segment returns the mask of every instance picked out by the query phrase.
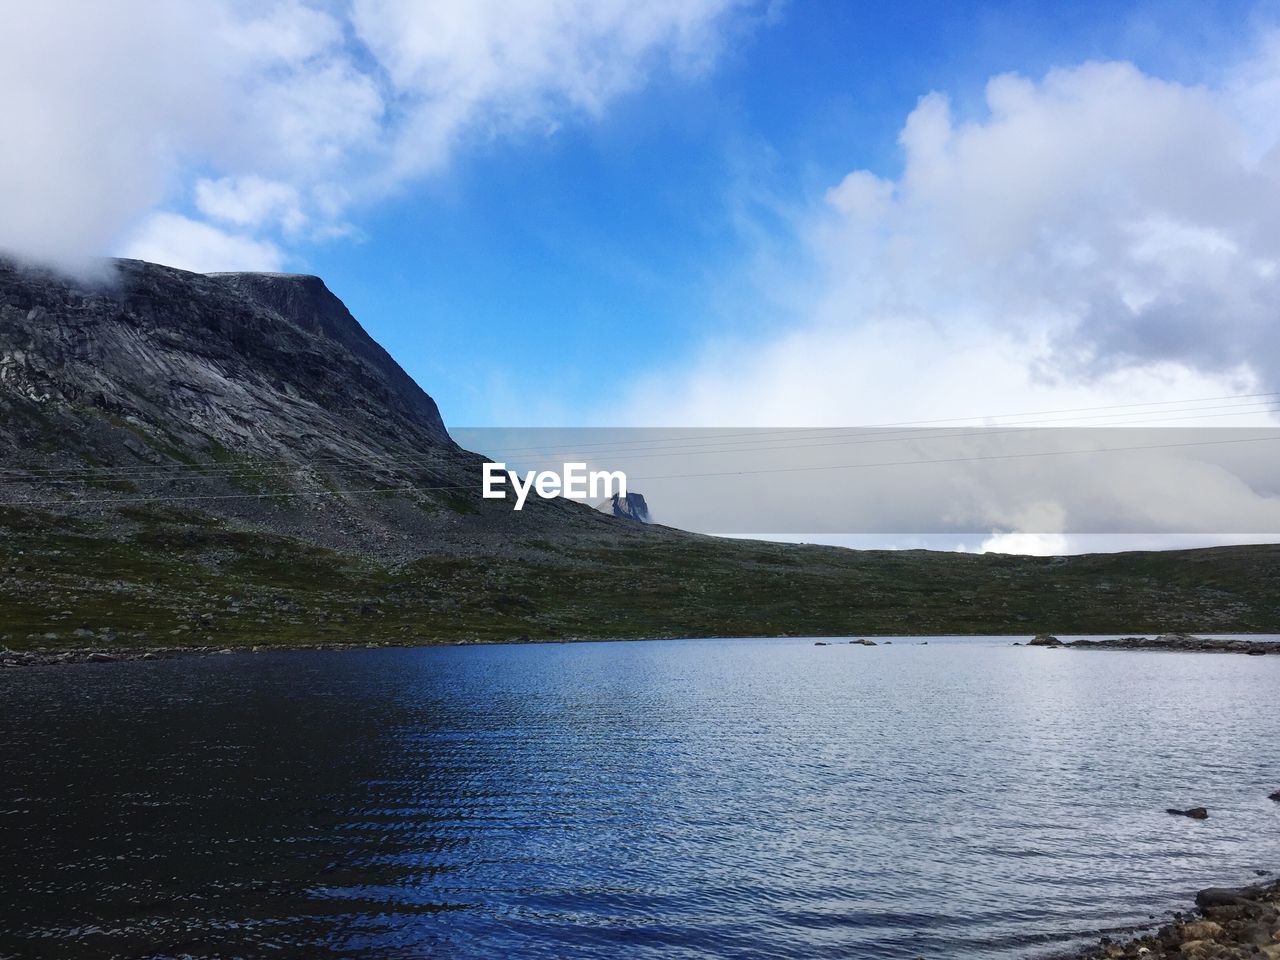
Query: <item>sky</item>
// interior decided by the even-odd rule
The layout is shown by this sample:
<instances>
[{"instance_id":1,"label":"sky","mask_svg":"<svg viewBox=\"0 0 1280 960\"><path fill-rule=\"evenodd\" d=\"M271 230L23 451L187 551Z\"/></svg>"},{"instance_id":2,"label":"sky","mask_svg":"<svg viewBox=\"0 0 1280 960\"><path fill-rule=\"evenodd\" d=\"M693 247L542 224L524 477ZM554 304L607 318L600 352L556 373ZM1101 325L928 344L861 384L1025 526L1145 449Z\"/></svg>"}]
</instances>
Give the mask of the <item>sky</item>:
<instances>
[{"instance_id":1,"label":"sky","mask_svg":"<svg viewBox=\"0 0 1280 960\"><path fill-rule=\"evenodd\" d=\"M989 422L1021 412L1280 392L1280 4L1263 2L874 3L731 0L476 0L467 4L410 0L208 0L0 3L0 105L6 118L0 173L0 252L77 271L102 255L133 256L194 270L263 269L319 274L436 401L450 426L819 427L963 416ZM1274 422L1260 402L1239 423Z\"/></svg>"}]
</instances>

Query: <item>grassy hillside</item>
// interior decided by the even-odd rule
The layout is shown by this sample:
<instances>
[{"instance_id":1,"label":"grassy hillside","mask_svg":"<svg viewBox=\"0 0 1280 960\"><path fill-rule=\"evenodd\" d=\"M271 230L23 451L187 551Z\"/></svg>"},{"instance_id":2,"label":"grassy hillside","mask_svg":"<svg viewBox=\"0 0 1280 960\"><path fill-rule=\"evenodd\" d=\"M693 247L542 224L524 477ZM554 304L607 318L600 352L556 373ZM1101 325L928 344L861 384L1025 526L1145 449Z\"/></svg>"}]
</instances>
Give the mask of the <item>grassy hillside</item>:
<instances>
[{"instance_id":1,"label":"grassy hillside","mask_svg":"<svg viewBox=\"0 0 1280 960\"><path fill-rule=\"evenodd\" d=\"M99 646L251 645L261 643L398 642L410 643L718 635L962 634L1055 632L1280 631L1280 545L1046 559L919 552L862 552L680 535L585 542L562 552L546 542L517 545L502 557L442 555L389 564L364 556L351 556L186 510L151 506L108 518L84 519L8 509L0 512L0 643L15 649Z\"/></svg>"}]
</instances>

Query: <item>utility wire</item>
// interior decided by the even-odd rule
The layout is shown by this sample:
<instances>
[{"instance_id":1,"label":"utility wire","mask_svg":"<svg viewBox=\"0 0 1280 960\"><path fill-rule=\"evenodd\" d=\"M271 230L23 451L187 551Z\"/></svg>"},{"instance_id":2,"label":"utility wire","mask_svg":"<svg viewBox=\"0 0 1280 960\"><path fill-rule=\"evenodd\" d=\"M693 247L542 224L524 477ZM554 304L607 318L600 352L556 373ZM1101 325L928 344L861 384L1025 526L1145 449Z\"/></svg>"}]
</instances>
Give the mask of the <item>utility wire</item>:
<instances>
[{"instance_id":1,"label":"utility wire","mask_svg":"<svg viewBox=\"0 0 1280 960\"><path fill-rule=\"evenodd\" d=\"M887 422L859 425L847 429L874 430L895 427L910 427L952 423L966 424L975 421L1020 419L1028 417L1091 412L1105 410L1119 410L1143 407L1239 400L1251 400L1255 403L1280 402L1280 392L1249 394L1097 406L994 415L981 415L923 420ZM708 439L759 436L761 431L754 430L745 432L698 437L642 438L629 443L641 443L689 440L700 442ZM459 428L458 432L464 434L470 431L544 430L552 431L558 428ZM541 447L499 449L491 452L513 453L541 451ZM629 441L602 441L596 444L582 444L581 447L622 444ZM788 433L802 428L788 428L777 432ZM1272 398L1269 402L1262 398Z\"/></svg>"},{"instance_id":2,"label":"utility wire","mask_svg":"<svg viewBox=\"0 0 1280 960\"><path fill-rule=\"evenodd\" d=\"M864 425L840 429L841 433L852 431L880 430L888 427L965 422L976 420L1003 420L1104 410L1127 410L1139 407L1159 406L1239 400L1252 401L1238 406L1249 407L1269 402L1261 398L1280 398L1280 393L1252 394L1087 407L996 415L950 418ZM779 433L789 434L808 429L821 430L825 428L791 428L771 431L767 429L744 432L662 438L640 438L630 441L615 440L578 444L580 448L605 446L610 447L662 443L668 441L704 444L709 440L740 437L757 438ZM76 468L74 472L114 473L120 470L162 470L180 467L176 465L141 466L128 468ZM546 447L527 447L523 448L499 448L489 453L543 452ZM65 472L73 468L31 468L31 471ZM314 458L312 462L342 461L345 457L336 455L328 458ZM209 470L237 468L208 465ZM1115 413L1102 416L1122 416L1127 414ZM1207 407L1190 409L1222 409L1226 408ZM557 428L526 428L553 430ZM502 430L507 428L480 428ZM1090 418L1068 418L1073 420Z\"/></svg>"},{"instance_id":3,"label":"utility wire","mask_svg":"<svg viewBox=\"0 0 1280 960\"><path fill-rule=\"evenodd\" d=\"M860 439L845 439L822 442L805 442L808 438L796 438L798 442L782 446L695 449L687 448L657 452L624 453L609 458L610 467L635 461L672 457L752 454L899 442L899 443L993 437L1046 431L1040 425L956 432L955 428L947 432L921 435L916 433L881 436L859 435ZM87 477L70 477L62 475L0 477L0 484L37 483L42 486L81 486L89 482L180 482L204 479L213 480L231 480L243 478L302 476L315 470L311 461L302 464L282 466L247 466L220 473L189 472L95 475ZM415 469L433 474L427 457L405 455L383 459L379 465L392 464L400 472ZM1239 413L1225 413L1167 417L1130 422L1122 425L1136 427L1151 423L1162 423L1235 416ZM360 464L343 463L357 468ZM393 472L390 468L381 472Z\"/></svg>"},{"instance_id":4,"label":"utility wire","mask_svg":"<svg viewBox=\"0 0 1280 960\"><path fill-rule=\"evenodd\" d=\"M834 470L845 470L900 466L932 465L1124 452L1274 441L1280 440L1280 434L1261 437L1234 438L1214 441L1194 441L1120 447L1094 448L917 460L886 461L866 463L773 468L681 474L656 475L632 478L641 482L672 479L695 479ZM208 495L59 500L4 502L0 506L75 506L93 504L121 504L154 502L259 499L339 495L378 494L402 491L411 492L429 492L439 490L474 489L474 484L453 484L433 487L407 486L371 489L257 494Z\"/></svg>"},{"instance_id":5,"label":"utility wire","mask_svg":"<svg viewBox=\"0 0 1280 960\"><path fill-rule=\"evenodd\" d=\"M875 432L882 428L849 428L835 433L821 433L821 427L736 434L759 439L731 441L727 444L704 444L717 436L679 438L691 442L690 446L656 445L654 440L614 441L617 447L638 444L651 444L652 453L640 448L644 455L626 457L628 450L596 451L594 457L614 452L623 453L625 459L717 453L745 453L910 440L946 439L1043 430L1044 425L1022 425L985 427L975 432L957 433L951 427L947 433L922 436L916 431L886 434ZM0 483L39 480L46 483L74 483L81 479L124 480L209 478L241 476L275 476L300 473L320 465L363 467L349 456L318 457L298 464L278 466L259 464L218 464L196 465L172 464L148 466L87 468L20 468L0 469ZM1253 409L1261 401L1253 400L1248 403L1187 408L1176 411L1151 411L1175 415L1133 420L1108 426L1139 426L1144 424L1206 419L1266 411ZM379 465L416 466L425 469L428 463L444 466L437 455L416 454L380 458ZM788 446L759 447L743 445L767 440L781 432L803 434L784 441ZM1105 417L1142 415L1128 412L1098 415ZM833 437L848 438L826 443L811 443ZM579 454L576 447L562 455ZM579 446L586 448L600 445L587 443ZM1197 411L1216 411L1192 416ZM1167 401L1163 404L1197 401ZM552 456L543 447L543 456ZM851 429L865 431L850 434Z\"/></svg>"}]
</instances>

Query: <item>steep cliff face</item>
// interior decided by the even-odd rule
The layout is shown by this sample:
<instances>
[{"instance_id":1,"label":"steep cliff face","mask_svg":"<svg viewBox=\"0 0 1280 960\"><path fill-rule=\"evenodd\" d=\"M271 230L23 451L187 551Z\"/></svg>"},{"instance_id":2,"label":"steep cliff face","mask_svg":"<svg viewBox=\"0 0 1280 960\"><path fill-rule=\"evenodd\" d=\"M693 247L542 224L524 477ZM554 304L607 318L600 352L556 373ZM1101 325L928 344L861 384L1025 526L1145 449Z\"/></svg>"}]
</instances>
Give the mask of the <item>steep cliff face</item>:
<instances>
[{"instance_id":1,"label":"steep cliff face","mask_svg":"<svg viewBox=\"0 0 1280 960\"><path fill-rule=\"evenodd\" d=\"M257 273L218 273L209 276L318 339L321 349L332 343L359 362L347 365L347 372L370 370L374 376L363 377L353 385L357 392L364 392L382 402L394 413L402 414L434 441L445 439L447 434L436 404L361 326L337 297L316 276Z\"/></svg>"},{"instance_id":2,"label":"steep cliff face","mask_svg":"<svg viewBox=\"0 0 1280 960\"><path fill-rule=\"evenodd\" d=\"M0 389L12 400L26 400L55 415L72 407L90 407L167 435L179 446L200 450L217 445L240 453L273 456L313 456L318 452L360 456L451 444L436 405L361 327L317 277L262 274L195 274L137 261L118 261L100 281L77 281L0 263Z\"/></svg>"},{"instance_id":3,"label":"steep cliff face","mask_svg":"<svg viewBox=\"0 0 1280 960\"><path fill-rule=\"evenodd\" d=\"M129 511L171 506L258 531L293 537L346 552L408 557L431 553L511 553L523 540L565 540L602 531L600 515L573 503L541 501L516 515L506 504L480 498L480 457L460 449L450 438L435 403L362 328L338 298L315 276L241 273L197 274L137 261L113 261L99 280L78 280L0 262L0 507L32 507L117 523Z\"/></svg>"}]
</instances>

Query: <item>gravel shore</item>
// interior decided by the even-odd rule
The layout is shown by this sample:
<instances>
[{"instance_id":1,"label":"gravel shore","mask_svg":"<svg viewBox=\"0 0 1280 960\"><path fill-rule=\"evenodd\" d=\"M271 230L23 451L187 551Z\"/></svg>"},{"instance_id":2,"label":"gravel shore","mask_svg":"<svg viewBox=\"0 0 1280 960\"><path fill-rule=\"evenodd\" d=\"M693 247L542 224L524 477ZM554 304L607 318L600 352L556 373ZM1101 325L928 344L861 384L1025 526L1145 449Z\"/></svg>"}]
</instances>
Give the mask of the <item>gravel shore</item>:
<instances>
[{"instance_id":1,"label":"gravel shore","mask_svg":"<svg viewBox=\"0 0 1280 960\"><path fill-rule=\"evenodd\" d=\"M311 643L307 644L271 643L225 647L214 645L133 647L111 647L39 648L32 650L12 650L0 646L0 669L50 665L144 661L236 654L276 652L330 651L387 648L411 649L450 646L470 646L537 643L542 644L585 642L608 640L643 642L626 638L602 638L573 636L549 640L523 637L503 640L469 639L431 642L424 640ZM652 639L672 639L662 637Z\"/></svg>"},{"instance_id":2,"label":"gravel shore","mask_svg":"<svg viewBox=\"0 0 1280 960\"><path fill-rule=\"evenodd\" d=\"M21 651L0 648L0 669L49 665L141 661L274 651L337 650L376 648L392 646L422 646L415 643L396 644L374 642L370 643L335 643L300 645L290 644L263 644L250 646L222 647L205 645L199 646L130 648L110 647L86 647L63 649L41 649Z\"/></svg>"},{"instance_id":3,"label":"gravel shore","mask_svg":"<svg viewBox=\"0 0 1280 960\"><path fill-rule=\"evenodd\" d=\"M1210 888L1200 891L1196 897L1197 910L1185 915L1175 915L1174 921L1150 933L1122 943L1105 937L1097 946L1072 956L1077 960L1115 960L1123 958L1198 960L1247 960L1280 960L1280 880L1237 888Z\"/></svg>"},{"instance_id":4,"label":"gravel shore","mask_svg":"<svg viewBox=\"0 0 1280 960\"><path fill-rule=\"evenodd\" d=\"M213 645L155 646L121 646L112 644L114 632L101 634L99 645L70 648L38 648L30 650L13 650L0 646L0 670L25 666L167 659L172 658L250 652L314 650L342 650L382 647L413 647L516 643L559 643L633 638L577 636L531 640L524 636L498 640L427 641L422 639L382 640L371 642L331 642L308 644L269 643L229 647ZM1152 637L1133 636L1113 639L1062 641L1048 634L1039 634L1025 645L1032 647L1071 649L1110 649L1241 653L1255 656L1280 654L1280 642L1229 638L1205 638L1184 634L1169 634ZM847 643L876 646L876 642L866 639L854 639ZM816 645L830 645L833 639ZM667 639L656 635L652 639Z\"/></svg>"}]
</instances>

